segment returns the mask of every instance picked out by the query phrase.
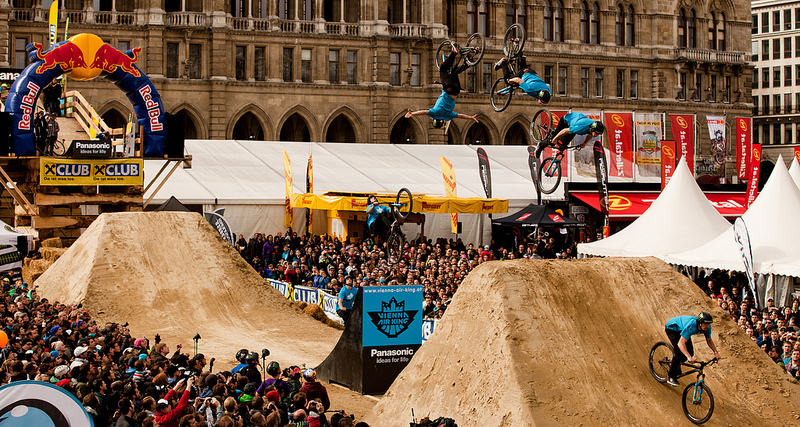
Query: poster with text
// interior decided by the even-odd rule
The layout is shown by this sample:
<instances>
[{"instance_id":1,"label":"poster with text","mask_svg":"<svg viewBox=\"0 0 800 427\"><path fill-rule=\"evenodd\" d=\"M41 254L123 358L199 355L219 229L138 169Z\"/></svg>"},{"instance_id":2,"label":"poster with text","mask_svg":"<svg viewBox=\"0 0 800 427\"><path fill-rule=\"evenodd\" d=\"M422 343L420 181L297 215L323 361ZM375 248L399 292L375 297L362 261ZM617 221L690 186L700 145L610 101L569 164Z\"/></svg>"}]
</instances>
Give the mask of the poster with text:
<instances>
[{"instance_id":1,"label":"poster with text","mask_svg":"<svg viewBox=\"0 0 800 427\"><path fill-rule=\"evenodd\" d=\"M661 145L662 133L661 114L655 113L636 113L635 116L636 141L635 158L637 180L640 182L659 182L661 174Z\"/></svg>"},{"instance_id":2,"label":"poster with text","mask_svg":"<svg viewBox=\"0 0 800 427\"><path fill-rule=\"evenodd\" d=\"M713 159L713 170L709 168L705 169L706 174L724 178L725 176L726 139L725 124L725 118L722 116L707 116L707 122L711 143L710 158Z\"/></svg>"},{"instance_id":3,"label":"poster with text","mask_svg":"<svg viewBox=\"0 0 800 427\"><path fill-rule=\"evenodd\" d=\"M672 134L672 139L676 142L676 146L678 161L681 157L685 158L688 166L693 175L695 171L695 131L694 116L690 114L671 114L670 118Z\"/></svg>"},{"instance_id":4,"label":"poster with text","mask_svg":"<svg viewBox=\"0 0 800 427\"><path fill-rule=\"evenodd\" d=\"M605 113L605 124L608 137L610 155L608 159L609 167L609 177L612 181L615 178L622 178L633 179L633 127L632 113Z\"/></svg>"},{"instance_id":5,"label":"poster with text","mask_svg":"<svg viewBox=\"0 0 800 427\"><path fill-rule=\"evenodd\" d=\"M746 179L748 170L749 160L749 156L751 145L751 118L747 117L736 117L737 141L737 161L736 165L737 169L737 175L738 179Z\"/></svg>"},{"instance_id":6,"label":"poster with text","mask_svg":"<svg viewBox=\"0 0 800 427\"><path fill-rule=\"evenodd\" d=\"M587 145L584 149L572 151L573 163L573 174L572 181L591 182L595 181L596 177L594 153L592 149L594 142L598 140L602 143L603 139L602 134L590 140L588 135L576 135L571 145L578 145L586 141ZM601 112L597 111L591 112L580 112L592 120L598 121L602 121L602 117Z\"/></svg>"}]
</instances>

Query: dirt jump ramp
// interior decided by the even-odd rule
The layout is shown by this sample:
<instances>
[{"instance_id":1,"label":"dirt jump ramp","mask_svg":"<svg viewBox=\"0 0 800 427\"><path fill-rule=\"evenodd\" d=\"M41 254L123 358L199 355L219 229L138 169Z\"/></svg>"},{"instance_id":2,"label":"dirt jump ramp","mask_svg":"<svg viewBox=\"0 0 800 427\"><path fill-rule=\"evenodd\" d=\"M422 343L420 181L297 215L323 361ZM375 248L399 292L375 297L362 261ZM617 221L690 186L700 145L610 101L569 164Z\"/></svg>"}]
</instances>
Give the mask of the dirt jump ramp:
<instances>
[{"instance_id":1,"label":"dirt jump ramp","mask_svg":"<svg viewBox=\"0 0 800 427\"><path fill-rule=\"evenodd\" d=\"M110 213L101 215L65 253L35 282L43 296L53 301L82 304L99 321L129 322L132 335L149 337L152 346L154 334L159 333L173 352L177 343L183 343L183 352L193 353L193 337L199 332L198 352L218 358L215 368L235 365L234 355L241 347L259 352L266 347L273 353L267 360L276 360L283 364L305 363L314 366L324 360L336 343L341 332L312 319L265 282L199 214L183 212L141 212L136 213Z\"/></svg>"},{"instance_id":2,"label":"dirt jump ramp","mask_svg":"<svg viewBox=\"0 0 800 427\"><path fill-rule=\"evenodd\" d=\"M481 264L465 279L434 334L421 348L366 419L371 425L408 427L413 409L417 418L447 416L455 419L460 426L663 426L692 425L681 410L682 389L695 379L693 375L681 378L681 388L658 383L648 371L649 351L655 342L665 340L664 325L670 317L709 311L715 318L711 333L723 358L719 364L706 369L706 380L715 398L716 408L707 426L770 426L797 425L800 421L800 386L769 359L744 332L690 281L656 258L598 258L572 261L521 260ZM697 359L706 360L712 356L704 339L694 340Z\"/></svg>"}]
</instances>

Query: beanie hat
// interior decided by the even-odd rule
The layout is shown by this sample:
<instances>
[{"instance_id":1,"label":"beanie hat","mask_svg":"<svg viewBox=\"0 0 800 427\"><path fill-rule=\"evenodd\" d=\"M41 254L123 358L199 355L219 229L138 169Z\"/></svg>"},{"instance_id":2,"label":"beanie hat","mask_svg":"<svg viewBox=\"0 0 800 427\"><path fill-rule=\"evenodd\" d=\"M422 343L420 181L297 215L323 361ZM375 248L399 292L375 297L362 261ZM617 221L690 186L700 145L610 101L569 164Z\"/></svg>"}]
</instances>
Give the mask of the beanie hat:
<instances>
[{"instance_id":1,"label":"beanie hat","mask_svg":"<svg viewBox=\"0 0 800 427\"><path fill-rule=\"evenodd\" d=\"M267 401L276 403L280 401L280 395L277 391L273 390L270 390L266 395L266 397Z\"/></svg>"}]
</instances>

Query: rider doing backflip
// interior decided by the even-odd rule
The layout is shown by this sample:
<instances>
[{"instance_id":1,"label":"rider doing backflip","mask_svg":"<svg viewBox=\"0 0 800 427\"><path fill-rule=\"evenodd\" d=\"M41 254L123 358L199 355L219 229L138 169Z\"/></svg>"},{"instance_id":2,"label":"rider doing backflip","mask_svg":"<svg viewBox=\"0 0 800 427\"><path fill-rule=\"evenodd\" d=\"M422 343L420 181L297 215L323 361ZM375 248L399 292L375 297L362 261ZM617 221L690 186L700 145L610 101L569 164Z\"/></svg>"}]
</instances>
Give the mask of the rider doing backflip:
<instances>
[{"instance_id":1,"label":"rider doing backflip","mask_svg":"<svg viewBox=\"0 0 800 427\"><path fill-rule=\"evenodd\" d=\"M387 206L380 205L376 196L373 195L368 197L368 202L366 210L368 215L367 222L368 227L371 233L376 236L381 236L386 234L389 230L391 228L392 220L390 215L391 209Z\"/></svg>"},{"instance_id":2,"label":"rider doing backflip","mask_svg":"<svg viewBox=\"0 0 800 427\"><path fill-rule=\"evenodd\" d=\"M606 128L601 121L595 121L580 113L574 112L567 114L559 120L555 130L556 134L553 138L559 150L565 150L576 135L589 135L580 145L581 149L585 147L587 141L602 134ZM536 152L537 159L545 147L541 143Z\"/></svg>"},{"instance_id":3,"label":"rider doing backflip","mask_svg":"<svg viewBox=\"0 0 800 427\"><path fill-rule=\"evenodd\" d=\"M440 68L440 78L443 89L433 108L429 109L414 111L408 110L404 118L409 118L415 115L429 115L433 120L433 128L441 128L445 122L455 118L470 119L478 122L475 116L472 116L454 112L456 98L462 89L460 83L459 74L470 66L465 63L457 67L453 67L458 52L454 46L453 50L442 64Z\"/></svg>"},{"instance_id":4,"label":"rider doing backflip","mask_svg":"<svg viewBox=\"0 0 800 427\"><path fill-rule=\"evenodd\" d=\"M676 387L680 385L676 378L681 375L681 363L687 361L690 363L695 363L693 345L691 339L692 335L703 334L709 347L714 353L714 357L718 360L720 356L711 335L711 324L713 321L712 315L707 312L701 312L697 317L693 316L679 316L669 319L665 326L666 333L674 349L674 354L668 375L667 383L672 386Z\"/></svg>"},{"instance_id":5,"label":"rider doing backflip","mask_svg":"<svg viewBox=\"0 0 800 427\"><path fill-rule=\"evenodd\" d=\"M525 56L519 55L519 69L516 74L512 74L508 62L507 58L502 58L495 64L494 69L498 70L502 68L504 75L504 79L510 84L516 85L528 95L537 99L540 104L547 104L550 99L552 90L550 86L541 79L533 70L528 67Z\"/></svg>"}]
</instances>

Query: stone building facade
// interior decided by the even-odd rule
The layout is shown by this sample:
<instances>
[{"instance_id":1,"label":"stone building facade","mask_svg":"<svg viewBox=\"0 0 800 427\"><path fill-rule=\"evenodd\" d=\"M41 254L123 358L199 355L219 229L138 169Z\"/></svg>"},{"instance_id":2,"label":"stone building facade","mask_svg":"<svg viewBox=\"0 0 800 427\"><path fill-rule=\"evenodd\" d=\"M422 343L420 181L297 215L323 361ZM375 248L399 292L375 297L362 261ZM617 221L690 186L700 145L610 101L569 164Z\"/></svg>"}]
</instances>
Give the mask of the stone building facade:
<instances>
[{"instance_id":1,"label":"stone building facade","mask_svg":"<svg viewBox=\"0 0 800 427\"><path fill-rule=\"evenodd\" d=\"M157 86L168 112L186 117L186 138L326 141L437 144L528 144L527 126L538 106L530 96L516 96L507 110L496 114L489 105L488 90L500 74L492 64L502 56L501 42L508 24L522 22L528 31L525 52L535 71L553 86L554 95L549 107L554 110L692 113L731 116L751 115L751 70L749 65L750 3L743 0L571 0L66 0L62 6L61 39L64 17L69 17L69 34L91 32L123 50L141 45L143 49L138 65ZM446 134L423 116L404 119L406 110L431 107L441 91L432 55L445 37L464 43L470 32L484 33L487 49L483 62L461 75L466 92L459 96L456 111L479 116L479 123L455 119ZM0 0L0 67L25 67L24 45L47 40L47 0ZM111 84L98 79L87 82L69 81L68 89L79 89L109 123L120 127L133 111L123 93ZM708 144L707 129L698 125L698 139Z\"/></svg>"}]
</instances>

